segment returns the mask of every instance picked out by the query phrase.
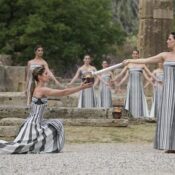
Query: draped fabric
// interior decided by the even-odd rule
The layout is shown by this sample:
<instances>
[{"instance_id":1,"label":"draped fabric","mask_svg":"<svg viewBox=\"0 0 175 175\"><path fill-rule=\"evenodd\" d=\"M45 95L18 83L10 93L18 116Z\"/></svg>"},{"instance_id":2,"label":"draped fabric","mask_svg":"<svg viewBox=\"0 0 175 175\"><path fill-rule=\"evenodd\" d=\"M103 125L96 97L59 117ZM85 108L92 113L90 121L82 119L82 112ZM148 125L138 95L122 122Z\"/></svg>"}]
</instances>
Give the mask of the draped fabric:
<instances>
[{"instance_id":1,"label":"draped fabric","mask_svg":"<svg viewBox=\"0 0 175 175\"><path fill-rule=\"evenodd\" d=\"M145 95L144 96L143 83L143 75L142 68L130 68L129 71L129 80L127 88L127 92L125 104L125 109L127 109L132 114L134 118L144 117L148 117L148 107Z\"/></svg>"},{"instance_id":2,"label":"draped fabric","mask_svg":"<svg viewBox=\"0 0 175 175\"><path fill-rule=\"evenodd\" d=\"M92 108L97 106L96 97L95 98L94 88L92 87L90 88L88 88L80 91L78 104L78 108ZM88 73L90 71L83 71L85 70L81 71L81 77L83 77L83 75Z\"/></svg>"},{"instance_id":3,"label":"draped fabric","mask_svg":"<svg viewBox=\"0 0 175 175\"><path fill-rule=\"evenodd\" d=\"M154 148L158 149L171 150L175 150L175 61L168 61L164 62L164 82L163 87L162 100L160 108L160 112L158 113L155 140Z\"/></svg>"},{"instance_id":4,"label":"draped fabric","mask_svg":"<svg viewBox=\"0 0 175 175\"><path fill-rule=\"evenodd\" d=\"M99 107L103 107L107 108L112 107L112 98L110 86L107 84L109 83L111 79L111 75L109 73L105 73L101 75L101 78L99 91L98 106Z\"/></svg>"},{"instance_id":5,"label":"draped fabric","mask_svg":"<svg viewBox=\"0 0 175 175\"><path fill-rule=\"evenodd\" d=\"M28 118L26 120L22 125L17 136L14 141L10 142L8 142L0 140L0 153L3 154L15 154L34 153L56 153L60 152L63 148L64 144L64 130L62 122L56 119L54 120L43 120L43 116L45 108L47 105L47 98L43 98L39 99L33 97L32 100L31 107L31 111Z\"/></svg>"},{"instance_id":6,"label":"draped fabric","mask_svg":"<svg viewBox=\"0 0 175 175\"><path fill-rule=\"evenodd\" d=\"M159 83L156 82L155 86L154 87L154 92L153 101L150 114L150 118L155 118L153 117L158 118L156 117L160 114L158 114L160 110L160 106L162 101L162 97L163 85ZM156 73L155 77L156 76L158 80L163 81L163 72L158 72L160 73Z\"/></svg>"}]
</instances>

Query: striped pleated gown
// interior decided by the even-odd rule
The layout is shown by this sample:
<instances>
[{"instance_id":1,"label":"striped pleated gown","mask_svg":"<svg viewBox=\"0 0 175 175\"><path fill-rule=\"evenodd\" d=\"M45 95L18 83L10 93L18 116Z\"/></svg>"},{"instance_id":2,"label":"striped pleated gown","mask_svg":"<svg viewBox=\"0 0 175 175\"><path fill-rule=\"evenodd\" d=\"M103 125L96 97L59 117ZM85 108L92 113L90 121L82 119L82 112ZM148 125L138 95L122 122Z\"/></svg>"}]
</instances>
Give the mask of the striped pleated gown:
<instances>
[{"instance_id":1,"label":"striped pleated gown","mask_svg":"<svg viewBox=\"0 0 175 175\"><path fill-rule=\"evenodd\" d=\"M175 150L175 61L167 61L165 62L164 63L164 80L163 89L162 100L160 110L160 112L157 118L157 124L156 131L154 148L156 149L171 150Z\"/></svg>"},{"instance_id":2,"label":"striped pleated gown","mask_svg":"<svg viewBox=\"0 0 175 175\"><path fill-rule=\"evenodd\" d=\"M105 73L101 75L100 87L98 102L98 107L103 107L107 108L112 107L112 100L111 89L109 85L107 84L110 82L111 76L109 73Z\"/></svg>"},{"instance_id":3,"label":"striped pleated gown","mask_svg":"<svg viewBox=\"0 0 175 175\"><path fill-rule=\"evenodd\" d=\"M154 94L153 101L150 114L150 118L158 118L156 117L160 114L158 114L160 110L160 106L162 101L162 97L163 85L159 83L156 82L156 85L154 87ZM155 77L156 76L158 80L163 81L163 72L158 72L160 73L156 73Z\"/></svg>"},{"instance_id":4,"label":"striped pleated gown","mask_svg":"<svg viewBox=\"0 0 175 175\"><path fill-rule=\"evenodd\" d=\"M31 107L31 111L28 118L26 120L22 125L18 134L14 141L10 142L7 142L0 140L0 153L3 154L15 154L34 153L56 153L60 152L63 148L64 144L64 129L62 123L58 120L43 120L43 118L44 110L47 105L47 98L43 98L39 99L33 97L32 100Z\"/></svg>"},{"instance_id":5,"label":"striped pleated gown","mask_svg":"<svg viewBox=\"0 0 175 175\"><path fill-rule=\"evenodd\" d=\"M78 104L78 108L92 108L97 106L96 97L95 98L94 88L92 87L90 88L88 88L80 91ZM84 70L82 71L81 72L81 77L85 76L83 75L86 74L90 71L86 71Z\"/></svg>"},{"instance_id":6,"label":"striped pleated gown","mask_svg":"<svg viewBox=\"0 0 175 175\"><path fill-rule=\"evenodd\" d=\"M127 93L125 103L125 109L127 109L132 114L134 118L144 117L148 117L148 107L145 95L144 96L143 83L143 75L142 68L130 68L129 71L129 80L127 88Z\"/></svg>"}]
</instances>

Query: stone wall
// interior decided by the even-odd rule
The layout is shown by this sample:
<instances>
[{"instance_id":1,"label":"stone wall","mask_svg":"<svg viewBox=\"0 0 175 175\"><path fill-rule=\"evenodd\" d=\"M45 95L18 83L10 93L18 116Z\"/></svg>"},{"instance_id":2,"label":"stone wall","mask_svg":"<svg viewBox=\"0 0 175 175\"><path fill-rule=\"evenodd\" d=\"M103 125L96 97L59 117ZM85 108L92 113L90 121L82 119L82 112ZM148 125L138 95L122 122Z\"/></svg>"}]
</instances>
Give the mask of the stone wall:
<instances>
[{"instance_id":1,"label":"stone wall","mask_svg":"<svg viewBox=\"0 0 175 175\"><path fill-rule=\"evenodd\" d=\"M25 87L25 67L23 66L0 66L0 90L1 92L8 91L15 92L24 91Z\"/></svg>"},{"instance_id":2,"label":"stone wall","mask_svg":"<svg viewBox=\"0 0 175 175\"><path fill-rule=\"evenodd\" d=\"M0 55L0 62L4 65L12 65L12 56L11 55L1 54Z\"/></svg>"}]
</instances>

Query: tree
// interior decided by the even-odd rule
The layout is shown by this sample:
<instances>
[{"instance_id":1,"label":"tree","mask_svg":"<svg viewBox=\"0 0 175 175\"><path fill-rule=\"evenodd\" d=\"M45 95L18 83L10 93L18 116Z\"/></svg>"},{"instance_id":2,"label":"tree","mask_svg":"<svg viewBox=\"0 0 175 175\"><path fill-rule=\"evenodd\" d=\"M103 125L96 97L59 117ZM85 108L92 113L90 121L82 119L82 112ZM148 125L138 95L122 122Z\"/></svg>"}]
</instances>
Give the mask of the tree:
<instances>
[{"instance_id":1,"label":"tree","mask_svg":"<svg viewBox=\"0 0 175 175\"><path fill-rule=\"evenodd\" d=\"M0 34L0 52L12 53L17 63L25 64L27 60L33 58L33 49L36 44L42 44L46 50L46 54L45 56L48 62L54 67L56 71L63 74L72 68L80 58L82 58L84 54L89 53L93 55L95 59L95 63L99 64L102 55L112 52L113 45L120 45L124 40L125 34L117 23L112 21L111 0L43 0L0 0L1 9L0 10L0 25L1 29Z\"/></svg>"}]
</instances>

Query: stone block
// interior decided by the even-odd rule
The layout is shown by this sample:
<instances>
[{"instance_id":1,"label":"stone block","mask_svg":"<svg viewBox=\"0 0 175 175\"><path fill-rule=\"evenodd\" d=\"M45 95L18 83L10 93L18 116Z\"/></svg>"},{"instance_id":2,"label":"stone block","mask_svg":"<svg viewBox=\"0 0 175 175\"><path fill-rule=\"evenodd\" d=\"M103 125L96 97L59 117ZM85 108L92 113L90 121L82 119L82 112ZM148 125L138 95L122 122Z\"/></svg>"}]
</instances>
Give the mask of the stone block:
<instances>
[{"instance_id":1,"label":"stone block","mask_svg":"<svg viewBox=\"0 0 175 175\"><path fill-rule=\"evenodd\" d=\"M61 107L63 108L47 108L46 112L45 110L44 118L65 118L63 119L70 118L86 118L84 119L93 118L103 118L103 119L107 118L111 119L113 118L112 111L113 113L113 109L111 108L107 109L103 108L88 108L90 109L84 108L65 108ZM28 117L29 113L29 109L28 107L20 106L0 106L0 119L5 118L24 118Z\"/></svg>"},{"instance_id":2,"label":"stone block","mask_svg":"<svg viewBox=\"0 0 175 175\"><path fill-rule=\"evenodd\" d=\"M16 118L4 118L0 120L0 126L20 126L25 120L26 119Z\"/></svg>"},{"instance_id":3,"label":"stone block","mask_svg":"<svg viewBox=\"0 0 175 175\"><path fill-rule=\"evenodd\" d=\"M96 126L101 127L127 127L128 125L128 119L64 119L64 125L77 126L93 126L98 127Z\"/></svg>"},{"instance_id":4,"label":"stone block","mask_svg":"<svg viewBox=\"0 0 175 175\"><path fill-rule=\"evenodd\" d=\"M19 130L19 126L0 126L0 137L15 137L17 134Z\"/></svg>"},{"instance_id":5,"label":"stone block","mask_svg":"<svg viewBox=\"0 0 175 175\"><path fill-rule=\"evenodd\" d=\"M26 90L25 89L25 71L26 67L22 66L5 66L6 80L6 85L7 91L17 92L22 91Z\"/></svg>"}]
</instances>

